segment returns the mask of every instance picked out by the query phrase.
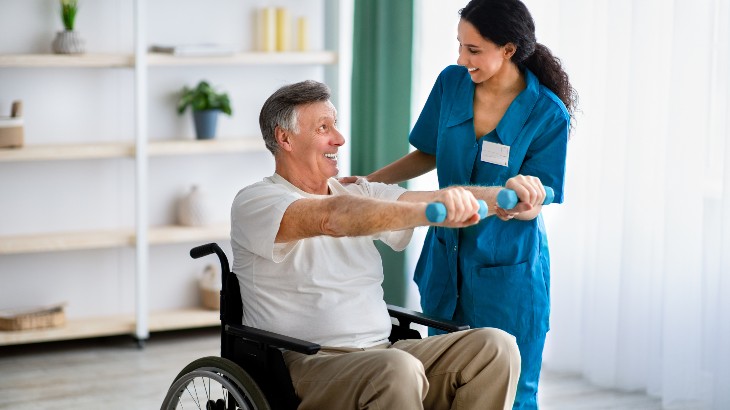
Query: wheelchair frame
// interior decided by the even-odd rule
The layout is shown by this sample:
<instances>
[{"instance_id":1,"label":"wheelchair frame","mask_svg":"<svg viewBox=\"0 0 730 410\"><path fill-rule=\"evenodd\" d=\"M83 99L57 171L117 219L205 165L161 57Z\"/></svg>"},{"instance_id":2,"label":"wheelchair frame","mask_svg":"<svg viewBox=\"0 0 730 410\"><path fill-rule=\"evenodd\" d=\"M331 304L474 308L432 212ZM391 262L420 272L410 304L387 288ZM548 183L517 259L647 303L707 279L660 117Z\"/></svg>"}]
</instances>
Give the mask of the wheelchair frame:
<instances>
[{"instance_id":1,"label":"wheelchair frame","mask_svg":"<svg viewBox=\"0 0 730 410\"><path fill-rule=\"evenodd\" d=\"M210 357L198 359L187 366L178 374L167 393L161 409L174 409L181 395L185 393L189 383L197 378L206 378L220 384L227 394L223 394L229 400L219 399L215 401L208 396L205 409L250 409L296 409L300 402L295 393L289 373L283 358L282 350L290 350L306 354L316 354L320 348L318 344L243 325L242 320L243 310L238 279L230 270L227 256L215 242L192 248L189 254L195 259L215 253L220 260L222 276L222 289L220 294L221 344L221 357ZM467 330L469 326L431 316L388 304L388 310L392 318L396 319L389 338L391 342L404 339L421 338L420 333L410 327L411 323L419 324L448 332ZM211 395L206 388L206 395Z\"/></svg>"}]
</instances>

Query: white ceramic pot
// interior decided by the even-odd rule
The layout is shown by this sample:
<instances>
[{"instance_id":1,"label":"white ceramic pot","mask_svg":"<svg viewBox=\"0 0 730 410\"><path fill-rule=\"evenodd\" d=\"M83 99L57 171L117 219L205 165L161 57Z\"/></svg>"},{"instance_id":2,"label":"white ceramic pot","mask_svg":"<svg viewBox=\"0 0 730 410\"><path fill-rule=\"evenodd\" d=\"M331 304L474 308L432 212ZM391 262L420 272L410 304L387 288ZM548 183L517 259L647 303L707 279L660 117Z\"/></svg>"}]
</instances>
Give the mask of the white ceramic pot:
<instances>
[{"instance_id":1,"label":"white ceramic pot","mask_svg":"<svg viewBox=\"0 0 730 410\"><path fill-rule=\"evenodd\" d=\"M52 44L52 50L58 54L80 54L84 53L85 49L84 41L77 31L59 31L56 36Z\"/></svg>"},{"instance_id":2,"label":"white ceramic pot","mask_svg":"<svg viewBox=\"0 0 730 410\"><path fill-rule=\"evenodd\" d=\"M201 193L197 186L193 185L189 193L181 198L178 203L177 214L178 224L186 226L205 226L208 222L208 212L204 197Z\"/></svg>"}]
</instances>

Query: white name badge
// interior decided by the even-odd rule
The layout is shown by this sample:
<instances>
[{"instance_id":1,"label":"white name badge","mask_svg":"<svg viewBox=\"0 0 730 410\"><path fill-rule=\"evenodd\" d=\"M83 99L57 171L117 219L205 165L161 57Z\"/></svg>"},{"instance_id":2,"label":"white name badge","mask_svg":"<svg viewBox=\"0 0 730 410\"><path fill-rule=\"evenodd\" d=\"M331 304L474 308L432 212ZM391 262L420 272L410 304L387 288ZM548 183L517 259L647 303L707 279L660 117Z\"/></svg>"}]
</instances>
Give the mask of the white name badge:
<instances>
[{"instance_id":1,"label":"white name badge","mask_svg":"<svg viewBox=\"0 0 730 410\"><path fill-rule=\"evenodd\" d=\"M505 145L500 144L487 141L483 141L481 156L481 161L503 166L508 166L510 147Z\"/></svg>"}]
</instances>

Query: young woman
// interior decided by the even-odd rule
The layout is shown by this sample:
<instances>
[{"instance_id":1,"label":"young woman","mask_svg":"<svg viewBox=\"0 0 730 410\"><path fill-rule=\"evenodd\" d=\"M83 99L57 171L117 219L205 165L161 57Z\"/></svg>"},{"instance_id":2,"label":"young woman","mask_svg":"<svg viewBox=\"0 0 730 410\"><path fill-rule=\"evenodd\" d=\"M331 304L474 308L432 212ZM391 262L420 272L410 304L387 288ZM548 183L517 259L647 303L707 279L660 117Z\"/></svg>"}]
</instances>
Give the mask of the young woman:
<instances>
[{"instance_id":1,"label":"young woman","mask_svg":"<svg viewBox=\"0 0 730 410\"><path fill-rule=\"evenodd\" d=\"M394 183L414 178L436 168L441 188L453 185L472 185L478 198L480 186L504 185L506 180L519 174L534 179L536 192L549 185L555 192L554 202L562 203L568 135L578 97L559 61L544 45L536 42L534 22L526 6L520 0L472 0L461 10L458 28L459 56L456 65L445 68L436 81L409 139L415 151L368 176L368 181ZM536 205L530 211L518 212L496 209L498 218L487 218L476 226L462 229L430 228L415 273L424 312L465 322L474 327L498 327L516 336L522 358L521 375L514 409L537 409L537 390L546 333L549 328L549 301L550 267L546 232L540 212L542 206Z\"/></svg>"}]
</instances>

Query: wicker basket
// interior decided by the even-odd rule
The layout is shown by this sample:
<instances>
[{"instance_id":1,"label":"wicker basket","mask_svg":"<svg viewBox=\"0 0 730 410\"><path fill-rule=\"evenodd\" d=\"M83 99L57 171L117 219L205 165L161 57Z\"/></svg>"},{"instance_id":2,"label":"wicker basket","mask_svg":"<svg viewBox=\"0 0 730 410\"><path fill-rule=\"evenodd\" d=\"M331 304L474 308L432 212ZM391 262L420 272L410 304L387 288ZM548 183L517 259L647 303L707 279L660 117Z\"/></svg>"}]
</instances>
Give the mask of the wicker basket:
<instances>
[{"instance_id":1,"label":"wicker basket","mask_svg":"<svg viewBox=\"0 0 730 410\"><path fill-rule=\"evenodd\" d=\"M220 291L216 289L210 289L202 287L200 289L202 304L205 308L213 310L220 310Z\"/></svg>"},{"instance_id":2,"label":"wicker basket","mask_svg":"<svg viewBox=\"0 0 730 410\"><path fill-rule=\"evenodd\" d=\"M51 306L22 309L12 309L0 311L0 330L24 330L63 326L66 321L64 308L66 304L60 304Z\"/></svg>"},{"instance_id":3,"label":"wicker basket","mask_svg":"<svg viewBox=\"0 0 730 410\"><path fill-rule=\"evenodd\" d=\"M202 304L205 308L213 310L220 310L220 290L221 282L218 270L215 265L207 265L199 281L199 286Z\"/></svg>"}]
</instances>

